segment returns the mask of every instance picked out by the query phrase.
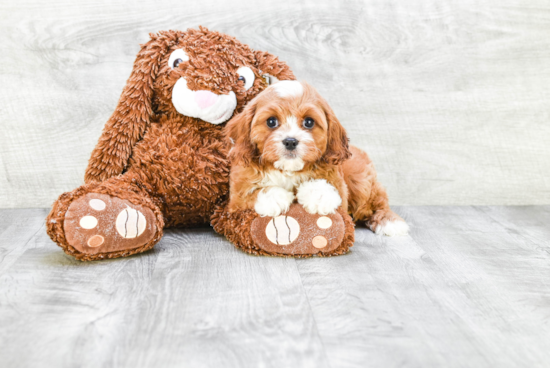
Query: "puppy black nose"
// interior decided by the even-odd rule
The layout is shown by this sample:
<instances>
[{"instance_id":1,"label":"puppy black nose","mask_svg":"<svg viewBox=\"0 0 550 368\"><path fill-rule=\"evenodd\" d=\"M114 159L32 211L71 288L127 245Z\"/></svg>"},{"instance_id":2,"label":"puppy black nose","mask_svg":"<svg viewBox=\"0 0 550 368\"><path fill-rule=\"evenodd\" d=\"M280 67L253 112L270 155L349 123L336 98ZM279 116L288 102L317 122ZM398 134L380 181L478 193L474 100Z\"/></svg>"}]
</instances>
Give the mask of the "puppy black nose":
<instances>
[{"instance_id":1,"label":"puppy black nose","mask_svg":"<svg viewBox=\"0 0 550 368\"><path fill-rule=\"evenodd\" d=\"M289 150L294 150L298 144L299 142L297 139L293 138L285 138L282 142L288 151Z\"/></svg>"}]
</instances>

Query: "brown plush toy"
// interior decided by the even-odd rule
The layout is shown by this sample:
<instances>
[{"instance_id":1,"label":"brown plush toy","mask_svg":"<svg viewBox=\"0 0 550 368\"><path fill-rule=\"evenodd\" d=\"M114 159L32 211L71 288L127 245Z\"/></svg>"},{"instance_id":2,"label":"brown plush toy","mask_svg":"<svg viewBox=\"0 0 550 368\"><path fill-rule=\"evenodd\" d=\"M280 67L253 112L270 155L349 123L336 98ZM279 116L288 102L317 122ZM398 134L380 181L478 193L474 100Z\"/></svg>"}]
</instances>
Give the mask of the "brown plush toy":
<instances>
[{"instance_id":1,"label":"brown plush toy","mask_svg":"<svg viewBox=\"0 0 550 368\"><path fill-rule=\"evenodd\" d=\"M248 217L251 221L257 217L247 213L233 214L230 219L223 216L229 188L228 147L222 133L223 125L248 102L268 86L271 80L294 80L294 75L286 64L267 52L255 51L232 37L202 27L184 32L168 31L151 34L151 40L142 46L135 61L133 69L115 111L107 123L92 155L85 176L85 185L61 195L54 205L46 221L48 234L68 254L80 260L91 260L121 257L142 252L151 248L161 239L164 227L191 226L210 223L213 217L218 226L226 227L235 216ZM347 239L354 234L351 227L345 237L341 227L339 237ZM351 223L348 215L342 214L343 219ZM267 250L263 253L285 253Z\"/></svg>"}]
</instances>

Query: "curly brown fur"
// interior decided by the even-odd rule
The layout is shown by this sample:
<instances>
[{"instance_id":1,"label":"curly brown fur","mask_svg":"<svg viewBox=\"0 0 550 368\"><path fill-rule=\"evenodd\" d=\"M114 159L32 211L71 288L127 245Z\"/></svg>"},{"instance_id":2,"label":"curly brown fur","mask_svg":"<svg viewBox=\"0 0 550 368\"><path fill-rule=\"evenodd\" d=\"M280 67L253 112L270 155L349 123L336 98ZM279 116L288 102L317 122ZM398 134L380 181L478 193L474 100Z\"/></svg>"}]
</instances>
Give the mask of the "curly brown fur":
<instances>
[{"instance_id":1,"label":"curly brown fur","mask_svg":"<svg viewBox=\"0 0 550 368\"><path fill-rule=\"evenodd\" d=\"M152 242L130 251L90 256L80 254L67 243L63 227L64 215L73 200L87 193L107 193L118 198L145 205L162 214L157 224L161 230L163 226L189 226L208 223L216 205L222 203L228 195L229 168L226 143L222 136L223 124L215 125L201 119L180 114L173 103L172 94L177 80L185 79L188 89L223 96L234 93L236 101L233 113L239 113L247 103L268 85L261 75L268 74L280 80L295 79L288 66L269 53L253 50L232 37L200 27L186 31L164 31L151 35L151 40L142 46L136 58L133 69L114 112L106 124L98 143L91 156L85 177L85 185L61 196L54 205L48 219L48 235L69 254L83 260L118 257L140 252L152 247L162 234ZM237 73L238 67L249 67L256 78L248 90ZM183 49L190 59L171 67L168 63L173 52Z\"/></svg>"}]
</instances>

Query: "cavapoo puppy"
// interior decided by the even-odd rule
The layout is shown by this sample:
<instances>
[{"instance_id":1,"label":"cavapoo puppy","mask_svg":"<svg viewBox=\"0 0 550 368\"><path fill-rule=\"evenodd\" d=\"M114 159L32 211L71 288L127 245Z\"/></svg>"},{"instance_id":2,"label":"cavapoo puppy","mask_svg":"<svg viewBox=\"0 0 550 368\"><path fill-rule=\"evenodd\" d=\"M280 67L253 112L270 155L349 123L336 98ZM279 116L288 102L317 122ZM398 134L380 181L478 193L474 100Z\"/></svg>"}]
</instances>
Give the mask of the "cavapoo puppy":
<instances>
[{"instance_id":1,"label":"cavapoo puppy","mask_svg":"<svg viewBox=\"0 0 550 368\"><path fill-rule=\"evenodd\" d=\"M266 89L250 102L242 112L231 120L224 130L233 145L229 154L231 162L229 211L253 209L260 215L275 217L287 211L295 199L308 213L325 215L332 213L339 207L351 214L355 221L364 221L376 234L393 235L405 235L408 231L408 225L396 214L390 210L386 191L376 179L376 174L373 164L365 152L353 146L349 146L346 132L327 103L312 86L306 83L297 81L280 81Z\"/></svg>"}]
</instances>

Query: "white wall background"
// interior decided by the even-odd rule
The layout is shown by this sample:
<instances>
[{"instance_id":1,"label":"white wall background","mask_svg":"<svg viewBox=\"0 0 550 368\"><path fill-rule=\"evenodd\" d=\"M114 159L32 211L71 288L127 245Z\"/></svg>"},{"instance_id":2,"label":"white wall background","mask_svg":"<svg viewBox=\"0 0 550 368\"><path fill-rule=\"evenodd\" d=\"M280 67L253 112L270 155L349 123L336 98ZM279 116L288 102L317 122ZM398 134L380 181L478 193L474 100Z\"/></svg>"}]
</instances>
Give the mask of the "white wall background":
<instances>
[{"instance_id":1,"label":"white wall background","mask_svg":"<svg viewBox=\"0 0 550 368\"><path fill-rule=\"evenodd\" d=\"M81 184L88 157L125 84L140 44L147 40L149 32L166 29L185 29L201 25L233 35L256 49L270 51L289 63L298 77L316 86L332 105L355 144L367 150L375 162L382 182L387 186L392 204L550 204L550 3L546 0L432 0L387 0L343 1L315 0L299 3L295 0L259 1L142 1L11 1L1 0L0 13L0 207L48 207L58 195Z\"/></svg>"}]
</instances>

